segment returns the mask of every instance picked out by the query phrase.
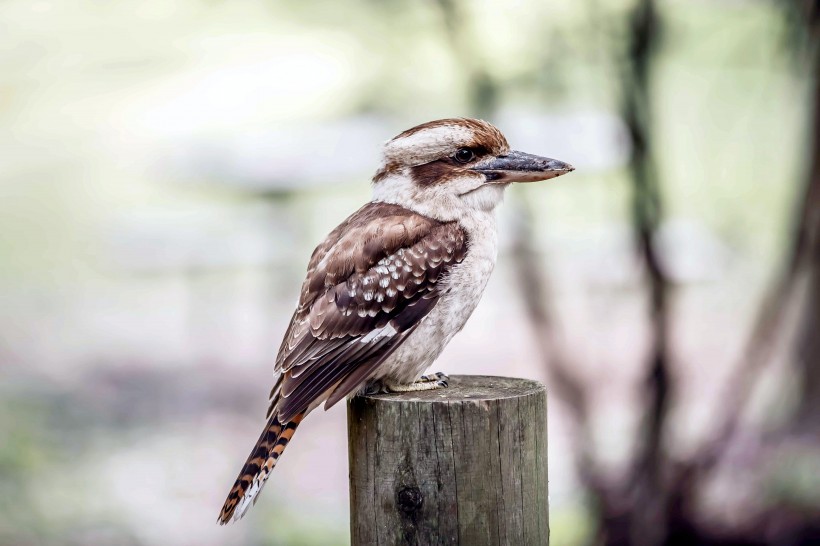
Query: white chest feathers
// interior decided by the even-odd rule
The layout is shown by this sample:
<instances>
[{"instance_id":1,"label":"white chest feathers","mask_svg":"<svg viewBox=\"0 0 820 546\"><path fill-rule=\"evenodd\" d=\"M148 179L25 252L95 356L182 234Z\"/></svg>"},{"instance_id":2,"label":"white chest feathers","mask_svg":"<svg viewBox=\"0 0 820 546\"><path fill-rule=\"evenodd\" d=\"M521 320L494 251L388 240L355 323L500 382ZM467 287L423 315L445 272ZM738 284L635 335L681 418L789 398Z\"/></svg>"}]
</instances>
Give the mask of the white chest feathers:
<instances>
[{"instance_id":1,"label":"white chest feathers","mask_svg":"<svg viewBox=\"0 0 820 546\"><path fill-rule=\"evenodd\" d=\"M440 354L455 334L461 330L477 306L495 265L497 254L497 230L494 212L477 212L464 217L461 223L468 236L468 250L463 262L452 267L448 279L441 279L446 285L445 291L436 305L401 346L379 368L374 379L385 379L399 383L411 383L421 375Z\"/></svg>"}]
</instances>

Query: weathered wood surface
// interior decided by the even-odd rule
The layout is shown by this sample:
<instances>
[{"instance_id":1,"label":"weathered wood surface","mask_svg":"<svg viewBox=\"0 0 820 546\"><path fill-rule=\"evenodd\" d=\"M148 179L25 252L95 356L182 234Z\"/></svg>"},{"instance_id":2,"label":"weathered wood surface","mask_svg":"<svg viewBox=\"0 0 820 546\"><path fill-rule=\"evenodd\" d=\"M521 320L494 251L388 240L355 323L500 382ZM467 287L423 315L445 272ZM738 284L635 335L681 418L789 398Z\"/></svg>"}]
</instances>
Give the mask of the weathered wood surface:
<instances>
[{"instance_id":1,"label":"weathered wood surface","mask_svg":"<svg viewBox=\"0 0 820 546\"><path fill-rule=\"evenodd\" d=\"M482 376L453 376L447 389L420 392L356 397L348 403L351 517L351 540L353 546L378 545L417 545L440 544L471 546L498 545L546 545L549 541L547 465L546 392L542 384L530 380Z\"/></svg>"}]
</instances>

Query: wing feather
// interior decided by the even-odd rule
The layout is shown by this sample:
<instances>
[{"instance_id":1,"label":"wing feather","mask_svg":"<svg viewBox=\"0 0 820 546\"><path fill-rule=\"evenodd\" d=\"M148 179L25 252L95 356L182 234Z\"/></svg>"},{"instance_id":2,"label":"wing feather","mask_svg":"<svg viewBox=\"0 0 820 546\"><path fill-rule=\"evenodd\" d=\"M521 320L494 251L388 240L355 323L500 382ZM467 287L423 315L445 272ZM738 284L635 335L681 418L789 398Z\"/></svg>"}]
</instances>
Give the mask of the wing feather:
<instances>
[{"instance_id":1,"label":"wing feather","mask_svg":"<svg viewBox=\"0 0 820 546\"><path fill-rule=\"evenodd\" d=\"M466 237L457 224L437 222L396 205L371 202L342 223L313 253L298 305L279 352L276 365L277 382L271 394L270 415L277 415L282 423L326 399L329 407L354 390L372 376L376 369L407 337L436 304L446 289L446 283L440 282L451 267L463 260L467 246Z\"/></svg>"}]
</instances>

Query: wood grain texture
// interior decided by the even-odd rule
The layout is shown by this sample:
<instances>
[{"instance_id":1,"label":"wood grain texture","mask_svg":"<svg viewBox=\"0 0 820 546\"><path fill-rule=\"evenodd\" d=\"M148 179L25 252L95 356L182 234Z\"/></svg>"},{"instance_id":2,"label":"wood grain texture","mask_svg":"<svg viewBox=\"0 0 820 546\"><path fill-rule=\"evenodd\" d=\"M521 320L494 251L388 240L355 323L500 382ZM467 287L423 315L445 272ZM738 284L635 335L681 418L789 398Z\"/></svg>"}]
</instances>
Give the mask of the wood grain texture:
<instances>
[{"instance_id":1,"label":"wood grain texture","mask_svg":"<svg viewBox=\"0 0 820 546\"><path fill-rule=\"evenodd\" d=\"M546 395L544 386L532 380L482 376L453 376L447 389L398 394L359 396L348 402L351 518L351 541L353 546L376 545L547 545L549 541L547 464Z\"/></svg>"}]
</instances>

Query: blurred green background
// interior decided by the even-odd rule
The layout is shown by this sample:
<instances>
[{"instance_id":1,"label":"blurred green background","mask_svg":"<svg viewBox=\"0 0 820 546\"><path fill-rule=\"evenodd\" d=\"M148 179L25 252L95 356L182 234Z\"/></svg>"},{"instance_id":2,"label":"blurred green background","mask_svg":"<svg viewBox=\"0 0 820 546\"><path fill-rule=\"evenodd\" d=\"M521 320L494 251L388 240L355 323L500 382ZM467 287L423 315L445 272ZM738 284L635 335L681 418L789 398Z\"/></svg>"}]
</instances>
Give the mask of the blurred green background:
<instances>
[{"instance_id":1,"label":"blurred green background","mask_svg":"<svg viewBox=\"0 0 820 546\"><path fill-rule=\"evenodd\" d=\"M348 544L347 457L344 407L314 414L300 429L256 507L239 525L214 525L222 501L262 426L272 366L311 251L324 234L368 199L381 143L409 126L442 117L481 116L501 127L513 147L571 162L578 171L555 181L511 189L501 210L502 244L498 266L478 311L436 364L442 371L524 376L546 381L550 390L550 484L552 544L794 543L816 532L820 490L816 415L818 391L807 387L820 354L800 352L815 336L817 259L788 276L800 219L817 217L816 128L817 9L815 2L762 0L342 1L7 1L0 3L0 544L97 545ZM720 452L698 476L682 474L705 448ZM753 330L764 315L775 326ZM746 370L750 349L760 362Z\"/></svg>"}]
</instances>

